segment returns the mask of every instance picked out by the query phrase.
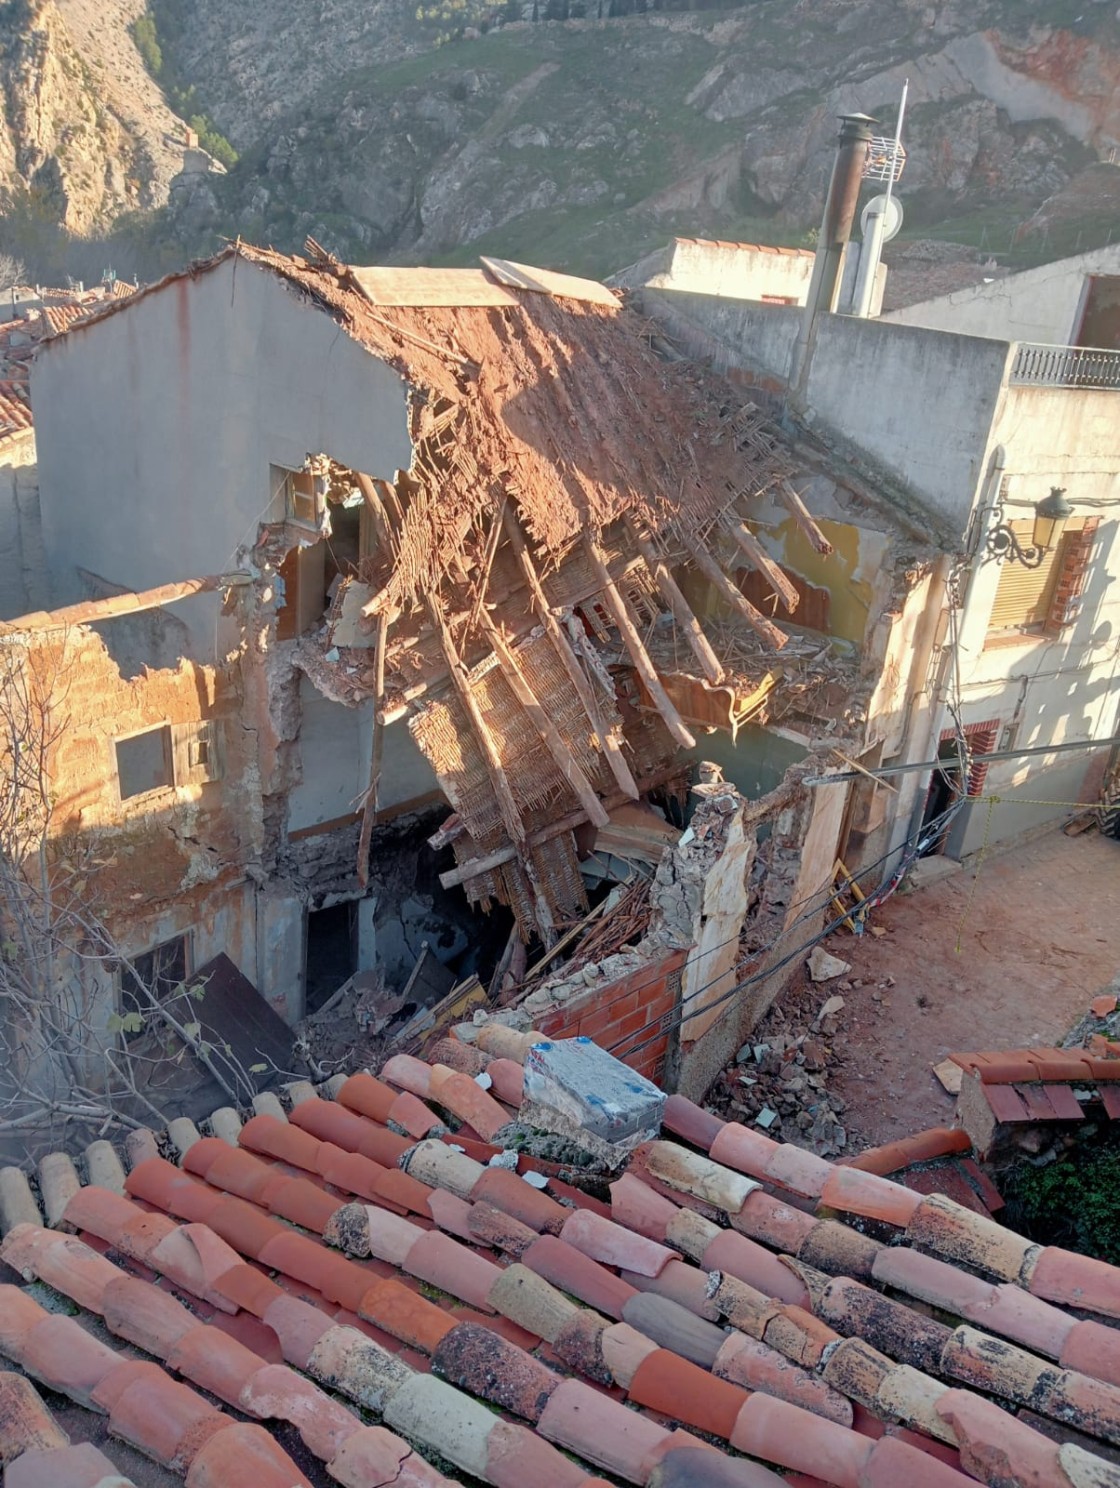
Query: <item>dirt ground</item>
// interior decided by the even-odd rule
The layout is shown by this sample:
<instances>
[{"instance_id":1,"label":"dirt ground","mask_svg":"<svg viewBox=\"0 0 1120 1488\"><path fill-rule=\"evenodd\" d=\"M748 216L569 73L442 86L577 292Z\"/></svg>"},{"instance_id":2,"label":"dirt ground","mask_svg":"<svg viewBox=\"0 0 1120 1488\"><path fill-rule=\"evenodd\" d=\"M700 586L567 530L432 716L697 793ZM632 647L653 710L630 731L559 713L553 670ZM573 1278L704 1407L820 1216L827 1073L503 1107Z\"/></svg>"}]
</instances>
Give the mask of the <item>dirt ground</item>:
<instances>
[{"instance_id":1,"label":"dirt ground","mask_svg":"<svg viewBox=\"0 0 1120 1488\"><path fill-rule=\"evenodd\" d=\"M844 1097L851 1153L951 1120L954 1104L930 1072L949 1052L1055 1043L1062 1037L1120 966L1120 843L1092 832L1072 839L1057 830L1020 847L887 903L872 918L888 934L856 938L843 931L829 938L825 948L852 964L850 974L812 988L820 1002L835 992L844 998L827 1087ZM805 972L784 997L803 998Z\"/></svg>"}]
</instances>

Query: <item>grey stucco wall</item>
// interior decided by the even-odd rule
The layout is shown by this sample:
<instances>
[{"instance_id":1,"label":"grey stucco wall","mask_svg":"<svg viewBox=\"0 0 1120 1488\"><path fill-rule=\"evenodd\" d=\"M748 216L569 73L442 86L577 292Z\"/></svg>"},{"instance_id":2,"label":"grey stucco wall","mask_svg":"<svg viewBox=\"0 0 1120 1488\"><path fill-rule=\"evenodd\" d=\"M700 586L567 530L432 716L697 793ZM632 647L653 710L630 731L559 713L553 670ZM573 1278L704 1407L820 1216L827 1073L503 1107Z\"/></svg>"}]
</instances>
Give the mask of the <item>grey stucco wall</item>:
<instances>
[{"instance_id":1,"label":"grey stucco wall","mask_svg":"<svg viewBox=\"0 0 1120 1488\"><path fill-rule=\"evenodd\" d=\"M1088 276L1120 274L1120 243L1073 257L890 312L882 318L889 322L942 329L973 335L1065 345L1070 343L1078 330Z\"/></svg>"},{"instance_id":2,"label":"grey stucco wall","mask_svg":"<svg viewBox=\"0 0 1120 1488\"><path fill-rule=\"evenodd\" d=\"M196 279L182 278L125 305L120 312L50 342L35 363L34 378L44 539L57 604L85 597L77 567L135 590L228 570L270 515L270 463L298 469L309 453L326 453L355 469L390 478L411 459L403 379L352 340L339 325L271 273L241 260L229 259Z\"/></svg>"},{"instance_id":3,"label":"grey stucco wall","mask_svg":"<svg viewBox=\"0 0 1120 1488\"><path fill-rule=\"evenodd\" d=\"M718 372L748 371L774 380L775 387L785 384L801 320L800 309L677 289L642 289L639 298L643 311L663 321L668 331L688 355L709 361Z\"/></svg>"},{"instance_id":4,"label":"grey stucco wall","mask_svg":"<svg viewBox=\"0 0 1120 1488\"><path fill-rule=\"evenodd\" d=\"M839 316L825 316L818 321L817 341L805 389L805 418L828 439L863 462L869 462L904 489L948 530L959 535L965 528L985 466L991 431L1013 347L1004 342Z\"/></svg>"}]
</instances>

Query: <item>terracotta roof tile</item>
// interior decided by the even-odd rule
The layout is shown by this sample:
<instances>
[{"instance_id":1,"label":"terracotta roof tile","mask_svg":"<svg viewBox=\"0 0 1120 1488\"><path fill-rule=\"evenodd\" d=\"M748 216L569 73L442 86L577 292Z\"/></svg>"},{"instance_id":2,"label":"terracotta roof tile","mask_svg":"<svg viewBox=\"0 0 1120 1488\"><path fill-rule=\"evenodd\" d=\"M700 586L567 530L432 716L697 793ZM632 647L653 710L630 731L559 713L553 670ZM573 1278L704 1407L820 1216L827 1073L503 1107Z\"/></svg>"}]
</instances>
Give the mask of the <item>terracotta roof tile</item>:
<instances>
[{"instance_id":1,"label":"terracotta roof tile","mask_svg":"<svg viewBox=\"0 0 1120 1488\"><path fill-rule=\"evenodd\" d=\"M461 1324L447 1333L437 1346L432 1358L432 1369L444 1379L526 1420L537 1422L551 1395L560 1383L560 1377L526 1352L509 1343L487 1328L469 1324Z\"/></svg>"},{"instance_id":2,"label":"terracotta roof tile","mask_svg":"<svg viewBox=\"0 0 1120 1488\"><path fill-rule=\"evenodd\" d=\"M971 1149L971 1140L963 1128L936 1127L884 1146L866 1150L844 1165L884 1177L909 1165L933 1160L956 1153L965 1153Z\"/></svg>"},{"instance_id":3,"label":"terracotta roof tile","mask_svg":"<svg viewBox=\"0 0 1120 1488\"><path fill-rule=\"evenodd\" d=\"M256 1267L248 1264L242 1264L222 1273L212 1285L215 1291L238 1308L249 1312L258 1318L262 1318L269 1305L282 1294L281 1289Z\"/></svg>"},{"instance_id":4,"label":"terracotta roof tile","mask_svg":"<svg viewBox=\"0 0 1120 1488\"><path fill-rule=\"evenodd\" d=\"M254 1117L244 1125L239 1135L240 1147L272 1157L298 1168L313 1169L320 1144L318 1139L288 1122L266 1115Z\"/></svg>"},{"instance_id":5,"label":"terracotta roof tile","mask_svg":"<svg viewBox=\"0 0 1120 1488\"><path fill-rule=\"evenodd\" d=\"M1116 1329L1089 1320L1075 1321L1063 1344L1058 1360L1064 1368L1073 1369L1120 1386L1120 1334Z\"/></svg>"},{"instance_id":6,"label":"terracotta roof tile","mask_svg":"<svg viewBox=\"0 0 1120 1488\"><path fill-rule=\"evenodd\" d=\"M37 1229L29 1225L16 1225L4 1239L0 1252L5 1261L27 1279L37 1277L88 1309L99 1312L104 1289L117 1275L116 1268L75 1236Z\"/></svg>"},{"instance_id":7,"label":"terracotta roof tile","mask_svg":"<svg viewBox=\"0 0 1120 1488\"><path fill-rule=\"evenodd\" d=\"M364 1296L358 1310L360 1315L395 1337L429 1354L433 1352L442 1338L455 1324L455 1319L426 1299L393 1281L384 1281L372 1286Z\"/></svg>"},{"instance_id":8,"label":"terracotta roof tile","mask_svg":"<svg viewBox=\"0 0 1120 1488\"><path fill-rule=\"evenodd\" d=\"M475 1202L484 1202L539 1232L559 1233L570 1212L547 1195L534 1188L517 1175L500 1168L485 1170L470 1190L470 1199Z\"/></svg>"},{"instance_id":9,"label":"terracotta roof tile","mask_svg":"<svg viewBox=\"0 0 1120 1488\"><path fill-rule=\"evenodd\" d=\"M922 1200L914 1212L907 1229L907 1238L910 1244L932 1252L948 1261L965 1265L1007 1281L1018 1281L1026 1263L1037 1249L1028 1241L990 1220L971 1213L949 1200L935 1195Z\"/></svg>"},{"instance_id":10,"label":"terracotta roof tile","mask_svg":"<svg viewBox=\"0 0 1120 1488\"><path fill-rule=\"evenodd\" d=\"M476 1252L437 1231L430 1231L420 1235L409 1251L404 1264L410 1274L457 1297L483 1312L494 1311L488 1300L490 1291L499 1274L499 1268Z\"/></svg>"},{"instance_id":11,"label":"terracotta roof tile","mask_svg":"<svg viewBox=\"0 0 1120 1488\"><path fill-rule=\"evenodd\" d=\"M1011 1123L1025 1122L1031 1120L1031 1114L1025 1102L1014 1086L1010 1084L991 1084L982 1086L985 1097L997 1121Z\"/></svg>"},{"instance_id":12,"label":"terracotta roof tile","mask_svg":"<svg viewBox=\"0 0 1120 1488\"><path fill-rule=\"evenodd\" d=\"M287 1227L271 1216L264 1213L246 1201L235 1197L224 1198L209 1214L208 1223L210 1228L243 1256L258 1259L269 1241L287 1232Z\"/></svg>"},{"instance_id":13,"label":"terracotta roof tile","mask_svg":"<svg viewBox=\"0 0 1120 1488\"><path fill-rule=\"evenodd\" d=\"M633 1482L644 1482L646 1461L668 1433L666 1429L581 1381L572 1379L563 1381L550 1398L537 1427L545 1438L575 1453L581 1458Z\"/></svg>"},{"instance_id":14,"label":"terracotta roof tile","mask_svg":"<svg viewBox=\"0 0 1120 1488\"><path fill-rule=\"evenodd\" d=\"M80 1444L48 1450L32 1449L8 1464L5 1475L6 1488L133 1488L132 1481L119 1473L113 1463L91 1443Z\"/></svg>"},{"instance_id":15,"label":"terracotta roof tile","mask_svg":"<svg viewBox=\"0 0 1120 1488\"><path fill-rule=\"evenodd\" d=\"M381 1070L381 1078L387 1083L422 1099L427 1096L430 1086L432 1072L431 1067L424 1061L405 1054L397 1054L386 1061Z\"/></svg>"},{"instance_id":16,"label":"terracotta roof tile","mask_svg":"<svg viewBox=\"0 0 1120 1488\"><path fill-rule=\"evenodd\" d=\"M499 1421L490 1433L487 1444L487 1481L497 1488L592 1488L593 1480L587 1476L583 1468L538 1436L514 1428L511 1423Z\"/></svg>"},{"instance_id":17,"label":"terracotta roof tile","mask_svg":"<svg viewBox=\"0 0 1120 1488\"><path fill-rule=\"evenodd\" d=\"M720 1233L704 1251L702 1264L707 1271L724 1271L780 1300L800 1305L807 1300L806 1288L800 1278L768 1250L735 1231L729 1230Z\"/></svg>"},{"instance_id":18,"label":"terracotta roof tile","mask_svg":"<svg viewBox=\"0 0 1120 1488\"><path fill-rule=\"evenodd\" d=\"M446 1109L475 1130L488 1143L510 1121L507 1111L469 1076L443 1066L437 1065L432 1068L428 1098Z\"/></svg>"},{"instance_id":19,"label":"terracotta roof tile","mask_svg":"<svg viewBox=\"0 0 1120 1488\"><path fill-rule=\"evenodd\" d=\"M360 1073L349 1077L339 1090L337 1101L343 1106L378 1123L385 1124L388 1119L388 1113L396 1096L397 1092L370 1074Z\"/></svg>"},{"instance_id":20,"label":"terracotta roof tile","mask_svg":"<svg viewBox=\"0 0 1120 1488\"><path fill-rule=\"evenodd\" d=\"M353 1411L286 1366L274 1365L261 1368L259 1359L256 1368L246 1379L241 1391L240 1404L247 1413L263 1418L276 1418L295 1426L308 1449L322 1461L331 1462L348 1439L361 1429L361 1420Z\"/></svg>"},{"instance_id":21,"label":"terracotta roof tile","mask_svg":"<svg viewBox=\"0 0 1120 1488\"><path fill-rule=\"evenodd\" d=\"M305 1369L315 1346L321 1337L334 1325L332 1319L323 1312L291 1296L282 1294L269 1304L263 1318L264 1323L273 1330L279 1339L284 1358L297 1368Z\"/></svg>"},{"instance_id":22,"label":"terracotta roof tile","mask_svg":"<svg viewBox=\"0 0 1120 1488\"><path fill-rule=\"evenodd\" d=\"M389 1120L413 1137L419 1139L442 1129L443 1124L424 1102L414 1094L408 1091L402 1091L396 1098L389 1114Z\"/></svg>"},{"instance_id":23,"label":"terracotta roof tile","mask_svg":"<svg viewBox=\"0 0 1120 1488\"><path fill-rule=\"evenodd\" d=\"M618 1320L622 1318L622 1310L627 1300L636 1294L635 1290L605 1268L553 1235L543 1235L521 1257L524 1265L558 1288L576 1297L596 1310Z\"/></svg>"},{"instance_id":24,"label":"terracotta roof tile","mask_svg":"<svg viewBox=\"0 0 1120 1488\"><path fill-rule=\"evenodd\" d=\"M1055 1247L1047 1247L1041 1252L1030 1276L1029 1289L1032 1294L1049 1301L1099 1313L1106 1316L1120 1318L1120 1269L1095 1258L1077 1254Z\"/></svg>"},{"instance_id":25,"label":"terracotta roof tile","mask_svg":"<svg viewBox=\"0 0 1120 1488\"><path fill-rule=\"evenodd\" d=\"M311 1488L309 1480L295 1468L291 1460L263 1427L247 1423L226 1423L220 1431L209 1438L194 1457L186 1488L232 1488L236 1484L245 1484L255 1488Z\"/></svg>"},{"instance_id":26,"label":"terracotta roof tile","mask_svg":"<svg viewBox=\"0 0 1120 1488\"><path fill-rule=\"evenodd\" d=\"M676 1251L635 1234L624 1227L587 1210L570 1213L559 1234L563 1240L593 1259L605 1265L635 1271L645 1276L656 1277L669 1262L679 1258Z\"/></svg>"},{"instance_id":27,"label":"terracotta roof tile","mask_svg":"<svg viewBox=\"0 0 1120 1488\"><path fill-rule=\"evenodd\" d=\"M623 1320L638 1331L682 1358L705 1369L710 1369L725 1339L723 1330L710 1321L700 1317L674 1300L651 1293L639 1293L628 1300L623 1308Z\"/></svg>"},{"instance_id":28,"label":"terracotta roof tile","mask_svg":"<svg viewBox=\"0 0 1120 1488\"><path fill-rule=\"evenodd\" d=\"M105 1288L101 1310L109 1330L147 1352L162 1358L185 1336L198 1326L198 1319L168 1293L143 1281L119 1273Z\"/></svg>"},{"instance_id":29,"label":"terracotta roof tile","mask_svg":"<svg viewBox=\"0 0 1120 1488\"><path fill-rule=\"evenodd\" d=\"M718 1378L662 1347L646 1357L638 1367L629 1389L630 1399L672 1419L679 1420L700 1431L729 1439L748 1393L740 1387Z\"/></svg>"},{"instance_id":30,"label":"terracotta roof tile","mask_svg":"<svg viewBox=\"0 0 1120 1488\"><path fill-rule=\"evenodd\" d=\"M151 1253L149 1261L152 1266L196 1296L202 1297L223 1309L231 1308L231 1304L215 1289L215 1284L224 1273L241 1264L241 1257L228 1243L205 1225L187 1224L179 1227L165 1238Z\"/></svg>"},{"instance_id":31,"label":"terracotta roof tile","mask_svg":"<svg viewBox=\"0 0 1120 1488\"><path fill-rule=\"evenodd\" d=\"M523 1066L509 1059L497 1058L489 1061L486 1067L486 1072L491 1078L493 1091L496 1098L515 1109L520 1107L524 1093L524 1071Z\"/></svg>"},{"instance_id":32,"label":"terracotta roof tile","mask_svg":"<svg viewBox=\"0 0 1120 1488\"><path fill-rule=\"evenodd\" d=\"M230 1406L238 1407L243 1388L261 1367L261 1359L243 1345L210 1326L198 1325L184 1335L165 1356L167 1367Z\"/></svg>"},{"instance_id":33,"label":"terracotta roof tile","mask_svg":"<svg viewBox=\"0 0 1120 1488\"><path fill-rule=\"evenodd\" d=\"M89 1335L74 1319L66 1316L47 1316L29 1332L19 1357L23 1368L34 1378L49 1388L89 1406L95 1389L120 1359L115 1352Z\"/></svg>"},{"instance_id":34,"label":"terracotta roof tile","mask_svg":"<svg viewBox=\"0 0 1120 1488\"><path fill-rule=\"evenodd\" d=\"M779 1352L760 1341L732 1331L726 1338L713 1365L713 1372L720 1377L749 1390L759 1390L842 1425L851 1427L853 1420L852 1403L847 1397L810 1372L794 1364Z\"/></svg>"},{"instance_id":35,"label":"terracotta roof tile","mask_svg":"<svg viewBox=\"0 0 1120 1488\"><path fill-rule=\"evenodd\" d=\"M21 1376L4 1370L0 1375L0 1465L7 1465L28 1451L37 1450L51 1451L68 1445L68 1438L55 1422L33 1386Z\"/></svg>"},{"instance_id":36,"label":"terracotta roof tile","mask_svg":"<svg viewBox=\"0 0 1120 1488\"><path fill-rule=\"evenodd\" d=\"M210 1212L223 1202L222 1195L160 1157L143 1160L130 1171L126 1179L126 1190L129 1196L140 1199L175 1217L194 1222L205 1222Z\"/></svg>"},{"instance_id":37,"label":"terracotta roof tile","mask_svg":"<svg viewBox=\"0 0 1120 1488\"><path fill-rule=\"evenodd\" d=\"M697 1316L714 1323L720 1315L708 1295L708 1272L696 1266L677 1260L667 1264L655 1278L622 1269L620 1273L622 1279L637 1289L668 1299Z\"/></svg>"},{"instance_id":38,"label":"terracotta roof tile","mask_svg":"<svg viewBox=\"0 0 1120 1488\"><path fill-rule=\"evenodd\" d=\"M1036 1067L1028 1057L1017 1059L1005 1056L980 1067L978 1073L983 1084L1011 1084L1036 1078Z\"/></svg>"},{"instance_id":39,"label":"terracotta roof tile","mask_svg":"<svg viewBox=\"0 0 1120 1488\"><path fill-rule=\"evenodd\" d=\"M857 1434L822 1418L803 1413L784 1402L755 1392L741 1407L730 1437L733 1446L746 1453L770 1461L782 1461L797 1470L815 1475L842 1488L862 1488L861 1478L870 1459L874 1444Z\"/></svg>"}]
</instances>

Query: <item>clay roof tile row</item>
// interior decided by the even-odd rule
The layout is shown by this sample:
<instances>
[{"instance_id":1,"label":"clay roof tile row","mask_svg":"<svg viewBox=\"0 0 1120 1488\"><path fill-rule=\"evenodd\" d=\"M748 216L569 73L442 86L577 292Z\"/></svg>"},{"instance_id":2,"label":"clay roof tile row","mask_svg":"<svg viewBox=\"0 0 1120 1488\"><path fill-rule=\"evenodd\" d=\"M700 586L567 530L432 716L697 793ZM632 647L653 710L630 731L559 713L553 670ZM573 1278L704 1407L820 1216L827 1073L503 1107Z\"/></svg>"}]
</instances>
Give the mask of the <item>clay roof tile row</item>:
<instances>
[{"instance_id":1,"label":"clay roof tile row","mask_svg":"<svg viewBox=\"0 0 1120 1488\"><path fill-rule=\"evenodd\" d=\"M130 1174L129 1191L187 1221L154 1247L188 1291L248 1308L248 1325L277 1339L290 1366L322 1371L362 1359L382 1383L370 1385L389 1423L432 1443L455 1425L459 1466L494 1483L534 1481L498 1463L562 1463L547 1443L568 1447L588 1464L645 1484L673 1457L696 1451L733 1471L732 1462L673 1425L710 1432L737 1449L845 1488L900 1481L961 1484L956 1446L967 1466L1003 1442L993 1415L971 1409L971 1386L1104 1439L1115 1429L1110 1329L1063 1312L1062 1305L1106 1310L1114 1269L1032 1246L980 1215L854 1167L837 1167L708 1116L674 1097L665 1124L711 1152L705 1157L667 1141L640 1148L606 1206L553 1179L551 1198L506 1169L484 1167L490 1148L476 1142L479 1162L437 1140L419 1143L406 1158L422 1205L407 1219L388 1204L341 1186L337 1198L322 1188L379 1124L348 1106L340 1123L314 1101L307 1125L289 1123L310 1145L276 1136L282 1121L255 1127L239 1151L195 1143L184 1162L195 1174L148 1161ZM438 1069L419 1060L394 1064L394 1073L457 1116L440 1091L476 1114L471 1063L452 1057ZM288 1229L262 1211L283 1203L293 1184L318 1196L303 1226L326 1236L337 1249ZM74 1214L123 1237L140 1214L77 1195ZM231 1393L253 1347L239 1337L213 1351L214 1380ZM385 1119L398 1098L372 1077L357 1077L350 1096ZM1050 1463L1044 1436L1015 1421L1014 1451ZM894 1228L903 1248L886 1249L833 1215ZM956 1329L921 1315L923 1286L965 1322ZM213 1184L224 1171L250 1187L257 1201L226 1195ZM176 1345L191 1368L205 1368L189 1332ZM550 1357L582 1376L554 1386ZM522 1417L499 1424L472 1396ZM197 1234L202 1211L213 1217L214 1247ZM588 1482L587 1469L566 1465L557 1481ZM1095 1482L1110 1482L1103 1458L1089 1457ZM598 1389L611 1384L629 1393L629 1407ZM1079 1482L1059 1461L1055 1485ZM1097 1364L1105 1378L1078 1371L1077 1359ZM37 1263L53 1249L41 1244L26 1251ZM244 1166L245 1159L273 1171L270 1180ZM240 1256L278 1272L272 1282ZM420 1284L437 1288L435 1302L416 1294ZM290 1174L297 1151L309 1177ZM904 1257L929 1264L907 1274ZM423 1373L430 1356L443 1381ZM97 1285L81 1266L77 1285Z\"/></svg>"}]
</instances>

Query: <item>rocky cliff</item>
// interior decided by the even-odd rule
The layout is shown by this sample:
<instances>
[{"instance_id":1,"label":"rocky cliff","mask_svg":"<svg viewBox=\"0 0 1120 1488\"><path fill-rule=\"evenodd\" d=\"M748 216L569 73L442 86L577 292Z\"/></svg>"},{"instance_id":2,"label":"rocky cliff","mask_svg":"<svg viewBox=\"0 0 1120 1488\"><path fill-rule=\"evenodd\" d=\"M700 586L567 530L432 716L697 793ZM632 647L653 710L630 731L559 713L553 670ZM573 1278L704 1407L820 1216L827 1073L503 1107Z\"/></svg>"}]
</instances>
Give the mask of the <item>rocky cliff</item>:
<instances>
[{"instance_id":1,"label":"rocky cliff","mask_svg":"<svg viewBox=\"0 0 1120 1488\"><path fill-rule=\"evenodd\" d=\"M8 0L0 8L0 187L14 200L74 233L83 234L105 226L124 210L154 207L166 198L168 184L178 169L183 154L172 135L183 130L139 67L128 72L126 14L144 8L141 0Z\"/></svg>"},{"instance_id":2,"label":"rocky cliff","mask_svg":"<svg viewBox=\"0 0 1120 1488\"><path fill-rule=\"evenodd\" d=\"M753 0L729 10L654 11L617 19L508 24L437 47L408 0L52 0L7 0L35 17L24 33L9 36L3 63L7 101L0 172L64 200L63 221L79 227L123 206L161 202L176 155L160 145L176 127L149 78L138 75L126 25L148 4L160 27L164 54L243 157L228 176L180 175L171 187L169 211L151 225L166 254L206 251L225 233L297 248L308 232L346 257L467 261L487 251L605 274L675 233L788 241L810 232L820 215L838 112L865 110L892 126L903 80L910 78L909 160L901 191L911 229L1003 251L1037 231L1057 236L1071 220L1086 247L1111 229L1111 213L1093 212L1097 186L1120 146L1120 14L1112 0Z\"/></svg>"},{"instance_id":3,"label":"rocky cliff","mask_svg":"<svg viewBox=\"0 0 1120 1488\"><path fill-rule=\"evenodd\" d=\"M929 237L949 224L986 247L1008 247L1028 231L1032 215L1120 147L1120 25L1113 5L1034 0L749 0L737 10L650 14L615 20L511 25L425 52L402 10L341 0L286 5L281 29L269 38L252 0L193 0L180 42L180 56L204 78L215 120L246 152L228 181L191 181L172 197L177 230L195 245L222 229L296 246L308 231L344 254L396 259L461 258L492 250L603 273L676 231L715 236L795 238L818 221L839 112L865 111L892 125L903 81L910 78L909 161L901 192L913 225Z\"/></svg>"}]
</instances>

